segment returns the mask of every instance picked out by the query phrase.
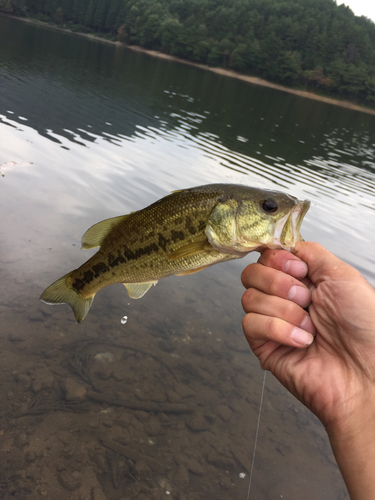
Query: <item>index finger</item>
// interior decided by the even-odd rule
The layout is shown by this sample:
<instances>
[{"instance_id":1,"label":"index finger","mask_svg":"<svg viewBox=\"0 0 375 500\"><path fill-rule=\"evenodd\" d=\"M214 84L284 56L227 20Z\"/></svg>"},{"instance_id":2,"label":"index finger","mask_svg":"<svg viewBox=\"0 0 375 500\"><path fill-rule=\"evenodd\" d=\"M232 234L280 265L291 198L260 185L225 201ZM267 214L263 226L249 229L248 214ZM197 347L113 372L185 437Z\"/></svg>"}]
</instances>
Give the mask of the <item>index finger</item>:
<instances>
[{"instance_id":1,"label":"index finger","mask_svg":"<svg viewBox=\"0 0 375 500\"><path fill-rule=\"evenodd\" d=\"M295 255L285 250L279 249L266 249L261 255L257 262L259 263L283 272L292 276L300 280L306 277L308 273L308 269L307 264Z\"/></svg>"}]
</instances>

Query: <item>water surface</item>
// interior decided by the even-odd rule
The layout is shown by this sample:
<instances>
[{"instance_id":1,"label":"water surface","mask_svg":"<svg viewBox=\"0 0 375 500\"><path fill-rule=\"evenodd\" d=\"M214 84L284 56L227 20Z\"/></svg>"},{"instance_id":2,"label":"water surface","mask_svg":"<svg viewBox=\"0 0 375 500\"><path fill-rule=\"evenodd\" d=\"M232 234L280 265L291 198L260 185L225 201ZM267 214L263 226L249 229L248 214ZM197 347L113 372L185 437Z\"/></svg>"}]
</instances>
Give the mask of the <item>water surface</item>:
<instances>
[{"instance_id":1,"label":"water surface","mask_svg":"<svg viewBox=\"0 0 375 500\"><path fill-rule=\"evenodd\" d=\"M178 63L156 59L127 49L0 17L0 166L6 162L0 182L0 308L2 365L0 391L1 408L0 451L3 473L0 490L4 498L105 499L246 499L263 375L243 336L240 273L257 255L215 266L194 276L164 279L139 301L130 300L122 284L104 289L97 296L86 320L77 326L69 306L49 307L37 301L42 290L54 280L82 263L93 251L80 251L80 239L87 228L100 220L140 209L173 190L207 183L230 182L286 191L313 203L302 227L303 238L318 241L365 274L371 283L375 284L374 231L375 190L375 120L373 116L249 84ZM250 498L349 499L334 460L324 431L317 419L267 374ZM145 411L144 404L179 404L195 410L193 414ZM123 401L138 402L139 409L125 408ZM100 393L102 401L89 397Z\"/></svg>"}]
</instances>

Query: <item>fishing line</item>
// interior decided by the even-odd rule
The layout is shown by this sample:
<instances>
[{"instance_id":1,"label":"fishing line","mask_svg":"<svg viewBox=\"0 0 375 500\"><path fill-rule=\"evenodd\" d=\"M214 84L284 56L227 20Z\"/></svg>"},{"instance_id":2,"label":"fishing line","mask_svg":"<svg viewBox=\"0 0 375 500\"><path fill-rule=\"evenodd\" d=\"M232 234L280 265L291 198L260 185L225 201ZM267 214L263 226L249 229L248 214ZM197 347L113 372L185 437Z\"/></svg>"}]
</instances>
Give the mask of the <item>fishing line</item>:
<instances>
[{"instance_id":1,"label":"fishing line","mask_svg":"<svg viewBox=\"0 0 375 500\"><path fill-rule=\"evenodd\" d=\"M250 474L249 480L249 484L247 496L247 500L249 500L253 473L255 458L257 443L259 430L261 413L263 402L264 393L266 377L266 370L264 370L263 383L262 387L260 403L258 417L257 425L256 430L254 446Z\"/></svg>"}]
</instances>

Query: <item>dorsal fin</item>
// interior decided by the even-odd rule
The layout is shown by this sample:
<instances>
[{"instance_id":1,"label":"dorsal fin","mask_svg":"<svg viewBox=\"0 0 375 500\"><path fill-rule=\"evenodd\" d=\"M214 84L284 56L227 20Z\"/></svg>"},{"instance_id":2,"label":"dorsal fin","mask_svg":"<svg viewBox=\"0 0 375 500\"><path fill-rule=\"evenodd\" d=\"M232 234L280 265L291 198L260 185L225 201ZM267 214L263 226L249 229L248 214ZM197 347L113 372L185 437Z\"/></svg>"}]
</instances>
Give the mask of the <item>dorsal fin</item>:
<instances>
[{"instance_id":1,"label":"dorsal fin","mask_svg":"<svg viewBox=\"0 0 375 500\"><path fill-rule=\"evenodd\" d=\"M102 221L90 227L85 233L82 238L82 244L81 248L86 249L95 248L100 246L103 240L116 225L127 218L130 214L111 218Z\"/></svg>"}]
</instances>

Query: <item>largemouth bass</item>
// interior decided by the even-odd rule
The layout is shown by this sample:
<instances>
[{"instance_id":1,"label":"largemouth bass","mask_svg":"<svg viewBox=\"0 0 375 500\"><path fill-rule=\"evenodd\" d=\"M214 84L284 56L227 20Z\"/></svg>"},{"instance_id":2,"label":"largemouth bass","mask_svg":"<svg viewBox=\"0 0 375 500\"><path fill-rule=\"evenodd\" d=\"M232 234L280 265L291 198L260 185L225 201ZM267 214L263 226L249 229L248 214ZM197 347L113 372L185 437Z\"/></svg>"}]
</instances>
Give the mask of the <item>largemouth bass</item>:
<instances>
[{"instance_id":1,"label":"largemouth bass","mask_svg":"<svg viewBox=\"0 0 375 500\"><path fill-rule=\"evenodd\" d=\"M296 242L302 240L299 230L304 216L310 205L310 201L300 201L285 193L229 184L213 184L174 192L145 208L127 215L111 218L98 223L89 228L82 238L82 249L100 247L99 251L81 266L56 281L43 292L40 299L47 304L67 303L72 307L76 320L79 324L86 316L97 292L104 287L119 282L125 285L131 298L140 298L161 279L172 275L181 276L194 273L214 264L243 257L251 251L269 248L280 248L291 250Z\"/></svg>"}]
</instances>

